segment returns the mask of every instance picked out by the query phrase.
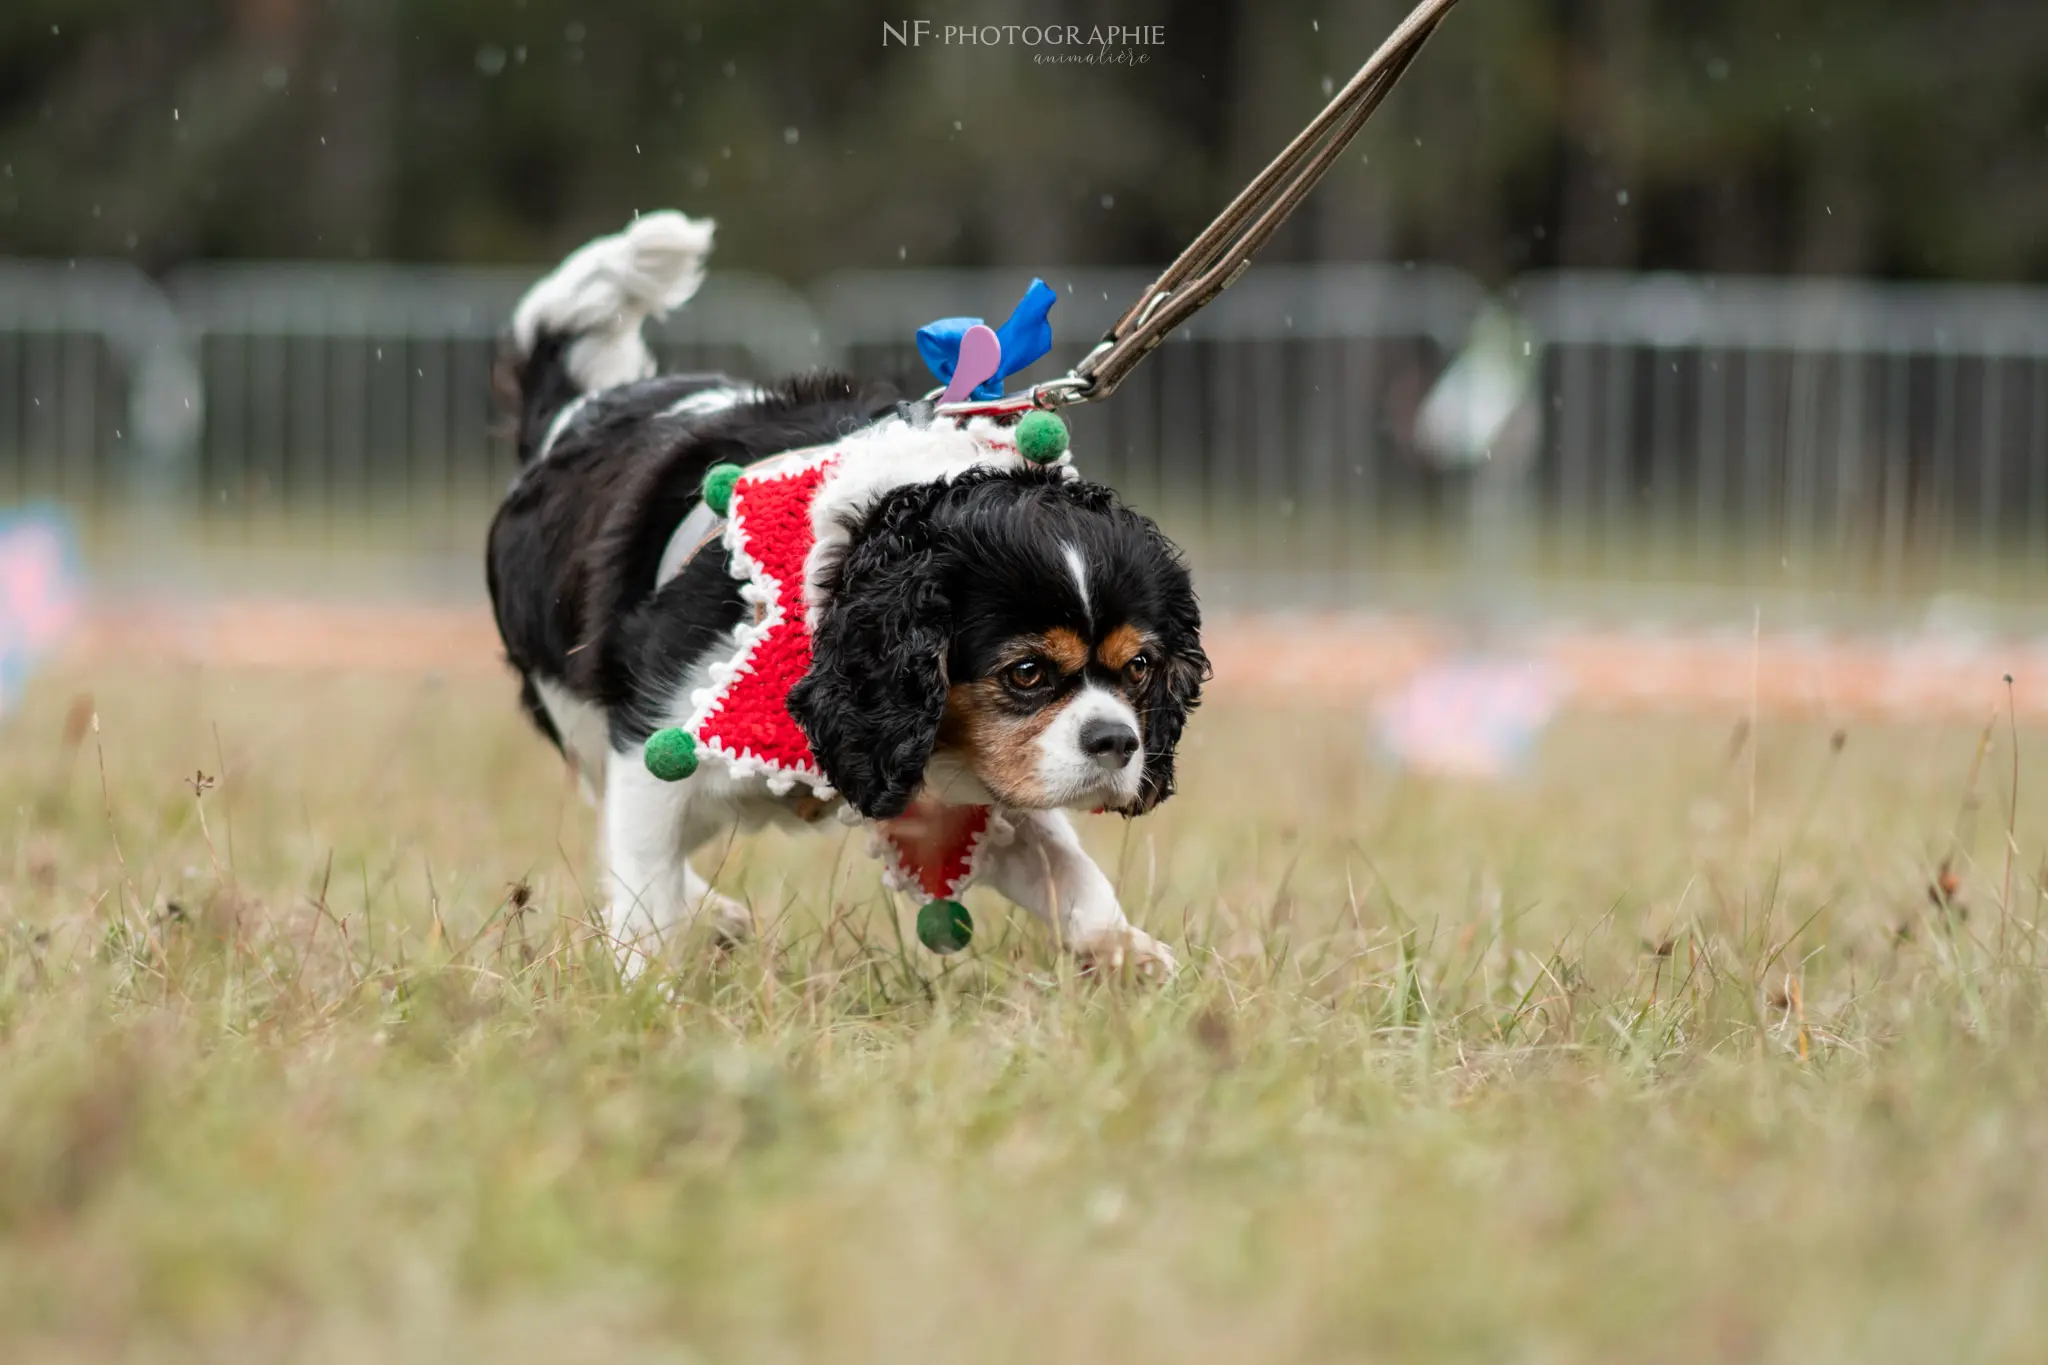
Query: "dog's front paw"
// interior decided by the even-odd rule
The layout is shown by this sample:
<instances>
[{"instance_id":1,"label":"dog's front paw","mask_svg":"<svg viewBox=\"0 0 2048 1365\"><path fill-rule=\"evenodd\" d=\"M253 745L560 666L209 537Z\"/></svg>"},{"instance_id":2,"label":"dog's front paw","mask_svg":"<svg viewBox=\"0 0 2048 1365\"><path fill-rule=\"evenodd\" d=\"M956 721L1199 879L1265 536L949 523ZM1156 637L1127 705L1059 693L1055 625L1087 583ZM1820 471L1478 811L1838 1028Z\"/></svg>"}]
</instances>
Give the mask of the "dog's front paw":
<instances>
[{"instance_id":1,"label":"dog's front paw","mask_svg":"<svg viewBox=\"0 0 2048 1365\"><path fill-rule=\"evenodd\" d=\"M1076 944L1074 952L1086 973L1117 973L1127 968L1140 977L1152 980L1165 980L1178 970L1177 959L1168 946L1133 926L1121 925Z\"/></svg>"},{"instance_id":2,"label":"dog's front paw","mask_svg":"<svg viewBox=\"0 0 2048 1365\"><path fill-rule=\"evenodd\" d=\"M729 897L713 891L706 893L697 910L697 917L707 925L715 940L721 944L729 945L747 942L754 937L755 928L751 912L745 905Z\"/></svg>"},{"instance_id":3,"label":"dog's front paw","mask_svg":"<svg viewBox=\"0 0 2048 1365\"><path fill-rule=\"evenodd\" d=\"M633 983L686 933L695 932L695 926L702 925L712 943L723 949L754 938L754 920L745 904L707 889L661 930L637 909L612 911L606 923L620 927L610 933L612 949L622 982Z\"/></svg>"}]
</instances>

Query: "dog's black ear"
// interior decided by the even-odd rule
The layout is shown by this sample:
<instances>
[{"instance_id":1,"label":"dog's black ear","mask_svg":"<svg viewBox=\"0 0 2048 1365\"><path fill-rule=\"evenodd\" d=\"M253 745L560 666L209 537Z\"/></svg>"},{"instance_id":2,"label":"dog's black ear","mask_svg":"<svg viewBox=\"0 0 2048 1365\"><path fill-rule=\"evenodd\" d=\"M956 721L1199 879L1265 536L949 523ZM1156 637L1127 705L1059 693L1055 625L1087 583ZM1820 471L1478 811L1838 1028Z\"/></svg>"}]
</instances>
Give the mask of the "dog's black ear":
<instances>
[{"instance_id":1,"label":"dog's black ear","mask_svg":"<svg viewBox=\"0 0 2048 1365\"><path fill-rule=\"evenodd\" d=\"M1213 674L1200 642L1201 619L1198 601L1179 549L1147 518L1145 524L1154 548L1154 562L1164 579L1155 623L1162 655L1157 664L1141 709L1145 760L1138 805L1139 812L1149 811L1173 794L1174 786L1175 750L1190 713L1199 705L1201 687Z\"/></svg>"},{"instance_id":2,"label":"dog's black ear","mask_svg":"<svg viewBox=\"0 0 2048 1365\"><path fill-rule=\"evenodd\" d=\"M790 690L789 707L831 784L864 816L880 820L901 815L919 788L939 730L947 695L946 656L952 628L942 551L930 511L944 487L934 483L895 490L865 516L846 555L825 576L826 602L813 636L813 659L807 674Z\"/></svg>"}]
</instances>

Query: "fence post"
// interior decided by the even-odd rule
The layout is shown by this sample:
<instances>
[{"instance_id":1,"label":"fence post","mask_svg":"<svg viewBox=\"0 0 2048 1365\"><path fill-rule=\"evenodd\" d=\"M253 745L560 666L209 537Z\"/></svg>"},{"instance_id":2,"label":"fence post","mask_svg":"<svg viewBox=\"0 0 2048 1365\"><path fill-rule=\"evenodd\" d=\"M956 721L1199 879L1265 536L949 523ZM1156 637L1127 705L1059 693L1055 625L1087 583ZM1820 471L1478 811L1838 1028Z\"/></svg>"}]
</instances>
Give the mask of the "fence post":
<instances>
[{"instance_id":1,"label":"fence post","mask_svg":"<svg viewBox=\"0 0 2048 1365\"><path fill-rule=\"evenodd\" d=\"M131 478L133 494L155 514L169 514L174 501L196 495L199 488L197 458L205 401L195 343L166 297L138 275L138 290L127 334L122 344L129 367L128 423L138 443L138 457Z\"/></svg>"},{"instance_id":2,"label":"fence post","mask_svg":"<svg viewBox=\"0 0 2048 1365\"><path fill-rule=\"evenodd\" d=\"M204 400L190 337L174 307L152 281L127 263L90 261L0 261L0 330L22 335L30 377L29 410L49 404L49 450L57 461L87 460L91 502L117 492L138 511L165 513L172 498L190 484ZM52 366L44 377L49 393L35 391L38 355L86 342L85 392L69 393L70 381L60 376L67 366ZM91 351L94 341L119 372L119 408L109 413L96 411L103 400ZM54 493L78 486L73 470L55 470L48 491ZM102 453L116 457L115 473L102 478L98 470ZM32 435L25 438L24 457L38 445ZM78 439L66 439L69 425L75 425Z\"/></svg>"}]
</instances>

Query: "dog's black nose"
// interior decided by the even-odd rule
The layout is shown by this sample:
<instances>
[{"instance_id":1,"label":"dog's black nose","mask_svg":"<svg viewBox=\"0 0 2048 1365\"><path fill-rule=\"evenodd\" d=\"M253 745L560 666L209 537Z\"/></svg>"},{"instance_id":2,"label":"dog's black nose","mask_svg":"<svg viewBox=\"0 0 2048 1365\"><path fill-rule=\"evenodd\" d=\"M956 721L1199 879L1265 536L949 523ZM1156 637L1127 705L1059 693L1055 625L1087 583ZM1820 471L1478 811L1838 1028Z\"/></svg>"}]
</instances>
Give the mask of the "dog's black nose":
<instances>
[{"instance_id":1,"label":"dog's black nose","mask_svg":"<svg viewBox=\"0 0 2048 1365\"><path fill-rule=\"evenodd\" d=\"M1085 722L1080 733L1080 747L1103 767L1115 770L1126 766L1139 747L1139 737L1131 726L1120 720L1097 718Z\"/></svg>"}]
</instances>

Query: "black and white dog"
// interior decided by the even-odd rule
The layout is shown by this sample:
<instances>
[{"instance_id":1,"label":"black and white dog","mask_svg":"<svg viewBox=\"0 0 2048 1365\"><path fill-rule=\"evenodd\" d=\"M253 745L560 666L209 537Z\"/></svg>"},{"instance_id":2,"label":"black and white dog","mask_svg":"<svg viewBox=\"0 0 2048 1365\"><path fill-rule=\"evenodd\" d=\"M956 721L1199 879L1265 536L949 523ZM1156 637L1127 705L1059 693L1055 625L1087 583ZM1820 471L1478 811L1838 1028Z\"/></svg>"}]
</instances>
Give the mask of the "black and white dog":
<instances>
[{"instance_id":1,"label":"black and white dog","mask_svg":"<svg viewBox=\"0 0 2048 1365\"><path fill-rule=\"evenodd\" d=\"M1171 951L1128 922L1109 881L1079 845L1067 809L1144 813L1172 793L1175 748L1207 673L1196 597L1180 554L1152 522L1067 466L1023 460L999 420L958 421L835 374L810 375L762 390L716 375L658 374L640 325L695 293L712 243L713 224L664 211L578 250L518 304L501 373L516 404L521 471L490 529L487 573L498 624L530 718L561 750L602 805L607 859L606 926L628 967L705 910L723 933L745 933L749 912L710 888L687 855L724 829L840 818L891 829L932 808L986 807L993 833L977 848L978 876L1045 921L1065 947L1087 959L1171 971ZM786 702L822 773L802 792L748 761L706 762L686 781L660 781L642 757L651 733L701 717L775 607L748 577L700 493L709 468L829 450L832 472L816 492L801 591L812 656Z\"/></svg>"}]
</instances>

